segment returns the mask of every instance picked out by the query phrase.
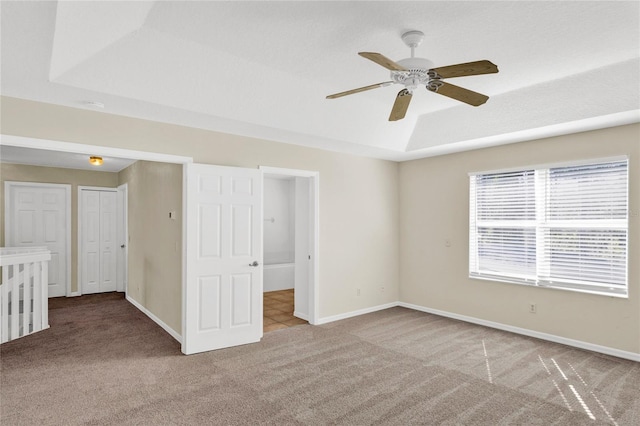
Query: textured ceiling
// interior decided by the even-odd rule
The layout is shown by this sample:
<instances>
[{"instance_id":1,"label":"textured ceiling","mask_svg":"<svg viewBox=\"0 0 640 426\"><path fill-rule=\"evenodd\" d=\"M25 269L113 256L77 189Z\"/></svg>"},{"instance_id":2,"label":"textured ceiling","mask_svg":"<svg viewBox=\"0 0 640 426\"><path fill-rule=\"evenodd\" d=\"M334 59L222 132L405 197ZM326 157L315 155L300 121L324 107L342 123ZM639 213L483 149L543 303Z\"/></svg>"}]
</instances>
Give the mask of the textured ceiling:
<instances>
[{"instance_id":1,"label":"textured ceiling","mask_svg":"<svg viewBox=\"0 0 640 426\"><path fill-rule=\"evenodd\" d=\"M2 95L83 108L87 100L102 102L107 112L376 157L400 160L555 134L640 120L640 2L401 2L269 2L136 2L2 2ZM477 109L425 90L417 90L404 121L386 121L399 86L395 85L334 100L326 100L325 95L390 79L387 70L357 55L358 51L377 51L396 61L410 55L399 35L413 29L424 31L426 40L415 52L440 66L483 59L496 63L501 71L497 74L459 78L450 82L491 96L487 103Z\"/></svg>"}]
</instances>

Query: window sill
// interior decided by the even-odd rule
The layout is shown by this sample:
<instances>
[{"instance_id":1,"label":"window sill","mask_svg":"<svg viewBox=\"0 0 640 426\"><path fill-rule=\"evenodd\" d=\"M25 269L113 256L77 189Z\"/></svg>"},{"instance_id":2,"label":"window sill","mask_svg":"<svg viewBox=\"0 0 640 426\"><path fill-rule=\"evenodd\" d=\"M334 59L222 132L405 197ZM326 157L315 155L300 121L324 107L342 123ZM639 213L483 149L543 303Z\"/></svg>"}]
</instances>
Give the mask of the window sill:
<instances>
[{"instance_id":1,"label":"window sill","mask_svg":"<svg viewBox=\"0 0 640 426\"><path fill-rule=\"evenodd\" d=\"M502 277L487 275L474 275L470 274L469 278L478 280L498 282L538 288L567 291L590 294L594 295L611 297L621 299L628 299L629 297L628 293L615 293L579 288L574 288L561 286L547 285L548 284L543 285L532 282L530 283L523 282L516 279L510 279L507 277Z\"/></svg>"}]
</instances>

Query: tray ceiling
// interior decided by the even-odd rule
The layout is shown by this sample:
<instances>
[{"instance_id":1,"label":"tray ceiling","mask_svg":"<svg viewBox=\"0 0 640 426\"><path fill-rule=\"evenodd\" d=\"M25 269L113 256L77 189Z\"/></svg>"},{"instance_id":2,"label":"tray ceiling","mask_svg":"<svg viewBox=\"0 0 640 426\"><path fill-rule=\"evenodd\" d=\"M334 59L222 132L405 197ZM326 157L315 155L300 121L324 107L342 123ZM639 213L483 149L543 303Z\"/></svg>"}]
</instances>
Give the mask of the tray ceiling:
<instances>
[{"instance_id":1,"label":"tray ceiling","mask_svg":"<svg viewBox=\"0 0 640 426\"><path fill-rule=\"evenodd\" d=\"M103 102L105 112L380 158L401 160L639 121L640 111L640 3L636 2L261 2L2 2L2 95L87 109L86 101ZM427 35L415 55L428 58L439 66L488 58L499 66L500 73L456 79L454 83L491 97L485 105L475 108L424 90L416 90L406 119L394 123L386 120L400 86L393 86L334 100L325 100L327 94L388 80L388 71L356 55L358 51L377 51L397 61L410 55L399 35L409 29L419 29Z\"/></svg>"}]
</instances>

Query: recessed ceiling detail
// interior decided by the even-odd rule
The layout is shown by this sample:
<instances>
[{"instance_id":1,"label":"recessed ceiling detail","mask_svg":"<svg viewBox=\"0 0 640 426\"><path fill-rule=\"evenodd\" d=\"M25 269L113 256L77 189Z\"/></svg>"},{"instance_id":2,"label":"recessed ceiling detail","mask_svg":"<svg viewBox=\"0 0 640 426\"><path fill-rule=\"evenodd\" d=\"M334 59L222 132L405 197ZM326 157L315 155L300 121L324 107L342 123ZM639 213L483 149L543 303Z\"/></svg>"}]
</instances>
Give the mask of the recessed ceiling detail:
<instances>
[{"instance_id":1,"label":"recessed ceiling detail","mask_svg":"<svg viewBox=\"0 0 640 426\"><path fill-rule=\"evenodd\" d=\"M625 113L635 122L640 108L640 2L625 2L155 2L7 2L2 4L2 95L81 108L86 99L98 99L106 105L105 112L381 158L400 160L442 151L444 146L474 148L472 141L489 138L511 143L507 135ZM384 87L337 101L325 100L327 94L388 80L389 72L357 57L356 52L382 52L394 62L407 57L407 47L399 36L415 28L425 31L425 41L415 48L415 56L429 59L437 67L487 58L501 67L499 75L459 77L454 83L491 98L478 109L443 96L414 96L404 120L388 123L390 100L396 97L397 87Z\"/></svg>"}]
</instances>

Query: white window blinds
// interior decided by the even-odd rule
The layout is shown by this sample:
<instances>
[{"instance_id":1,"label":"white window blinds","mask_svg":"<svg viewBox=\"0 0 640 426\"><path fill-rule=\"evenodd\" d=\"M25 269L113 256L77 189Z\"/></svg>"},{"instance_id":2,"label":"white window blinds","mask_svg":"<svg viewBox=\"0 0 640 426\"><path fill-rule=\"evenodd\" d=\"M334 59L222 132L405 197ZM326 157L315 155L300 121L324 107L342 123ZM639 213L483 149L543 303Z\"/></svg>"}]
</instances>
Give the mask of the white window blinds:
<instances>
[{"instance_id":1,"label":"white window blinds","mask_svg":"<svg viewBox=\"0 0 640 426\"><path fill-rule=\"evenodd\" d=\"M570 166L564 166L470 175L470 276L473 277L623 296L627 294L627 208L628 163L626 159Z\"/></svg>"}]
</instances>

